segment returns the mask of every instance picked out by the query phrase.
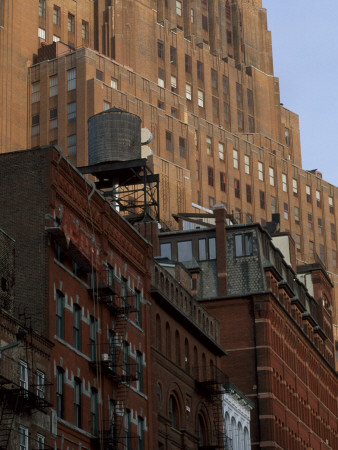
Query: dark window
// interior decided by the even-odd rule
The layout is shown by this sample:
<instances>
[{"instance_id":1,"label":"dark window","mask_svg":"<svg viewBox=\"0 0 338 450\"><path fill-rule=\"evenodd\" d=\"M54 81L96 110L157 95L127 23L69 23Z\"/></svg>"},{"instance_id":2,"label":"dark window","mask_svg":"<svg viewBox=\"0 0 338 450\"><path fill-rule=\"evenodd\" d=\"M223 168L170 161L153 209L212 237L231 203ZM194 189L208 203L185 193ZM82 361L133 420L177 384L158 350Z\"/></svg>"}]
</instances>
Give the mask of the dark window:
<instances>
[{"instance_id":1,"label":"dark window","mask_svg":"<svg viewBox=\"0 0 338 450\"><path fill-rule=\"evenodd\" d=\"M185 138L181 137L179 137L179 146L180 156L185 158L186 156L186 142Z\"/></svg>"},{"instance_id":2,"label":"dark window","mask_svg":"<svg viewBox=\"0 0 338 450\"><path fill-rule=\"evenodd\" d=\"M103 72L99 70L96 70L96 79L100 80L98 81L103 81Z\"/></svg>"},{"instance_id":3,"label":"dark window","mask_svg":"<svg viewBox=\"0 0 338 450\"><path fill-rule=\"evenodd\" d=\"M68 14L68 32L74 33L75 31L75 16L69 13Z\"/></svg>"},{"instance_id":4,"label":"dark window","mask_svg":"<svg viewBox=\"0 0 338 450\"><path fill-rule=\"evenodd\" d=\"M82 39L87 40L89 39L89 23L83 20L82 19L82 24L81 33Z\"/></svg>"},{"instance_id":5,"label":"dark window","mask_svg":"<svg viewBox=\"0 0 338 450\"><path fill-rule=\"evenodd\" d=\"M176 48L171 46L170 47L170 63L174 65L176 65Z\"/></svg>"},{"instance_id":6,"label":"dark window","mask_svg":"<svg viewBox=\"0 0 338 450\"><path fill-rule=\"evenodd\" d=\"M224 113L224 120L227 122L231 121L230 120L230 112L229 105L228 103L224 103L223 105Z\"/></svg>"},{"instance_id":7,"label":"dark window","mask_svg":"<svg viewBox=\"0 0 338 450\"><path fill-rule=\"evenodd\" d=\"M216 97L212 97L212 101L213 115L216 117L218 117L219 113L219 103L217 98Z\"/></svg>"},{"instance_id":8,"label":"dark window","mask_svg":"<svg viewBox=\"0 0 338 450\"><path fill-rule=\"evenodd\" d=\"M227 36L227 42L228 44L232 44L232 32L230 31L228 31L226 32Z\"/></svg>"},{"instance_id":9,"label":"dark window","mask_svg":"<svg viewBox=\"0 0 338 450\"><path fill-rule=\"evenodd\" d=\"M243 119L243 112L239 110L237 110L238 127L239 130L243 130L244 126Z\"/></svg>"},{"instance_id":10,"label":"dark window","mask_svg":"<svg viewBox=\"0 0 338 450\"><path fill-rule=\"evenodd\" d=\"M80 379L76 378L74 380L74 422L75 426L81 428L82 424L82 404L81 400L82 392L82 384Z\"/></svg>"},{"instance_id":11,"label":"dark window","mask_svg":"<svg viewBox=\"0 0 338 450\"><path fill-rule=\"evenodd\" d=\"M172 151L173 148L172 143L172 133L170 131L166 131L166 149L170 151Z\"/></svg>"},{"instance_id":12,"label":"dark window","mask_svg":"<svg viewBox=\"0 0 338 450\"><path fill-rule=\"evenodd\" d=\"M319 254L320 258L324 263L325 261L325 251L324 246L320 244L319 247Z\"/></svg>"},{"instance_id":13,"label":"dark window","mask_svg":"<svg viewBox=\"0 0 338 450\"><path fill-rule=\"evenodd\" d=\"M211 80L212 88L217 89L217 72L213 69L211 69Z\"/></svg>"},{"instance_id":14,"label":"dark window","mask_svg":"<svg viewBox=\"0 0 338 450\"><path fill-rule=\"evenodd\" d=\"M229 91L229 86L228 77L227 77L223 75L222 77L222 81L223 93L224 95L228 95Z\"/></svg>"},{"instance_id":15,"label":"dark window","mask_svg":"<svg viewBox=\"0 0 338 450\"><path fill-rule=\"evenodd\" d=\"M137 386L139 391L142 392L143 390L143 356L141 352L137 351L136 356L136 366L137 374L136 372L137 378Z\"/></svg>"},{"instance_id":16,"label":"dark window","mask_svg":"<svg viewBox=\"0 0 338 450\"><path fill-rule=\"evenodd\" d=\"M284 217L287 221L289 218L289 207L287 202L284 202Z\"/></svg>"},{"instance_id":17,"label":"dark window","mask_svg":"<svg viewBox=\"0 0 338 450\"><path fill-rule=\"evenodd\" d=\"M265 209L265 195L264 191L259 190L261 191L259 192L260 196L260 207L261 209Z\"/></svg>"},{"instance_id":18,"label":"dark window","mask_svg":"<svg viewBox=\"0 0 338 450\"><path fill-rule=\"evenodd\" d=\"M173 118L177 118L177 109L173 107L171 107L171 115Z\"/></svg>"},{"instance_id":19,"label":"dark window","mask_svg":"<svg viewBox=\"0 0 338 450\"><path fill-rule=\"evenodd\" d=\"M202 261L207 259L206 254L206 239L199 239L199 260Z\"/></svg>"},{"instance_id":20,"label":"dark window","mask_svg":"<svg viewBox=\"0 0 338 450\"><path fill-rule=\"evenodd\" d=\"M46 0L39 0L39 17L45 17L46 5ZM5 0L0 0L0 26L4 25L3 24L1 21L1 17L3 17L4 1Z\"/></svg>"},{"instance_id":21,"label":"dark window","mask_svg":"<svg viewBox=\"0 0 338 450\"><path fill-rule=\"evenodd\" d=\"M53 120L57 118L57 108L53 108L49 110L49 119L52 120Z\"/></svg>"},{"instance_id":22,"label":"dark window","mask_svg":"<svg viewBox=\"0 0 338 450\"><path fill-rule=\"evenodd\" d=\"M234 184L235 196L236 198L240 198L240 183L238 179L234 179Z\"/></svg>"},{"instance_id":23,"label":"dark window","mask_svg":"<svg viewBox=\"0 0 338 450\"><path fill-rule=\"evenodd\" d=\"M290 133L288 128L285 128L285 141L286 145L290 145Z\"/></svg>"},{"instance_id":24,"label":"dark window","mask_svg":"<svg viewBox=\"0 0 338 450\"><path fill-rule=\"evenodd\" d=\"M142 325L142 320L141 301L141 292L136 290L135 293L135 315L135 323L140 326Z\"/></svg>"},{"instance_id":25,"label":"dark window","mask_svg":"<svg viewBox=\"0 0 338 450\"><path fill-rule=\"evenodd\" d=\"M59 338L64 339L64 313L65 299L62 293L58 291L56 293L56 334Z\"/></svg>"},{"instance_id":26,"label":"dark window","mask_svg":"<svg viewBox=\"0 0 338 450\"><path fill-rule=\"evenodd\" d=\"M253 254L253 237L252 233L247 233L243 234L235 235L234 239L235 251L235 257L250 256Z\"/></svg>"},{"instance_id":27,"label":"dark window","mask_svg":"<svg viewBox=\"0 0 338 450\"><path fill-rule=\"evenodd\" d=\"M335 231L335 226L332 222L330 225L331 233L331 238L334 242L336 240Z\"/></svg>"},{"instance_id":28,"label":"dark window","mask_svg":"<svg viewBox=\"0 0 338 450\"><path fill-rule=\"evenodd\" d=\"M310 203L311 203L311 190L310 186L306 185L306 194L307 202Z\"/></svg>"},{"instance_id":29,"label":"dark window","mask_svg":"<svg viewBox=\"0 0 338 450\"><path fill-rule=\"evenodd\" d=\"M39 114L35 114L37 115L33 115L32 118L32 126L38 125L39 124L40 116Z\"/></svg>"},{"instance_id":30,"label":"dark window","mask_svg":"<svg viewBox=\"0 0 338 450\"><path fill-rule=\"evenodd\" d=\"M138 417L137 432L137 450L144 450L144 421L142 417Z\"/></svg>"},{"instance_id":31,"label":"dark window","mask_svg":"<svg viewBox=\"0 0 338 450\"><path fill-rule=\"evenodd\" d=\"M92 316L90 316L90 328L89 332L90 332L89 336L90 354L91 360L94 361L96 360L96 339L97 327L95 318Z\"/></svg>"},{"instance_id":32,"label":"dark window","mask_svg":"<svg viewBox=\"0 0 338 450\"><path fill-rule=\"evenodd\" d=\"M323 234L323 227L322 218L318 218L318 232L319 234Z\"/></svg>"},{"instance_id":33,"label":"dark window","mask_svg":"<svg viewBox=\"0 0 338 450\"><path fill-rule=\"evenodd\" d=\"M254 108L253 95L253 91L249 89L247 89L247 96L248 106L248 110L250 114L253 114Z\"/></svg>"},{"instance_id":34,"label":"dark window","mask_svg":"<svg viewBox=\"0 0 338 450\"><path fill-rule=\"evenodd\" d=\"M212 167L208 167L208 184L209 186L213 186L214 184L214 176L213 169Z\"/></svg>"},{"instance_id":35,"label":"dark window","mask_svg":"<svg viewBox=\"0 0 338 450\"><path fill-rule=\"evenodd\" d=\"M158 40L157 44L158 54L158 58L163 59L164 59L164 45L163 41Z\"/></svg>"},{"instance_id":36,"label":"dark window","mask_svg":"<svg viewBox=\"0 0 338 450\"><path fill-rule=\"evenodd\" d=\"M64 418L64 371L61 367L57 367L56 382L56 408L57 416L61 418Z\"/></svg>"},{"instance_id":37,"label":"dark window","mask_svg":"<svg viewBox=\"0 0 338 450\"><path fill-rule=\"evenodd\" d=\"M73 345L76 349L81 350L81 318L82 312L81 308L78 304L74 304L73 313Z\"/></svg>"},{"instance_id":38,"label":"dark window","mask_svg":"<svg viewBox=\"0 0 338 450\"><path fill-rule=\"evenodd\" d=\"M90 405L91 425L91 434L95 436L97 436L98 432L98 393L96 389L95 388L91 388L91 401Z\"/></svg>"},{"instance_id":39,"label":"dark window","mask_svg":"<svg viewBox=\"0 0 338 450\"><path fill-rule=\"evenodd\" d=\"M54 5L53 10L53 24L59 26L60 26L61 12L61 8L56 5ZM40 12L40 3L39 5L39 14ZM43 16L40 17L44 17L44 14Z\"/></svg>"},{"instance_id":40,"label":"dark window","mask_svg":"<svg viewBox=\"0 0 338 450\"><path fill-rule=\"evenodd\" d=\"M238 83L236 83L236 95L237 105L242 105L242 86Z\"/></svg>"},{"instance_id":41,"label":"dark window","mask_svg":"<svg viewBox=\"0 0 338 450\"><path fill-rule=\"evenodd\" d=\"M204 76L203 71L203 63L199 61L197 61L197 78L202 81L203 81Z\"/></svg>"},{"instance_id":42,"label":"dark window","mask_svg":"<svg viewBox=\"0 0 338 450\"><path fill-rule=\"evenodd\" d=\"M165 105L164 102L163 102L159 100L158 103L158 108L162 109L163 111L165 109Z\"/></svg>"},{"instance_id":43,"label":"dark window","mask_svg":"<svg viewBox=\"0 0 338 450\"><path fill-rule=\"evenodd\" d=\"M187 73L191 73L191 56L186 54L185 55L185 72Z\"/></svg>"},{"instance_id":44,"label":"dark window","mask_svg":"<svg viewBox=\"0 0 338 450\"><path fill-rule=\"evenodd\" d=\"M202 15L202 26L203 30L208 31L208 18L204 15Z\"/></svg>"},{"instance_id":45,"label":"dark window","mask_svg":"<svg viewBox=\"0 0 338 450\"><path fill-rule=\"evenodd\" d=\"M249 131L250 133L254 133L255 131L255 122L253 117L249 116L248 117L248 123Z\"/></svg>"},{"instance_id":46,"label":"dark window","mask_svg":"<svg viewBox=\"0 0 338 450\"><path fill-rule=\"evenodd\" d=\"M224 172L220 172L220 187L221 191L225 192L226 190L226 177Z\"/></svg>"},{"instance_id":47,"label":"dark window","mask_svg":"<svg viewBox=\"0 0 338 450\"><path fill-rule=\"evenodd\" d=\"M173 395L170 395L169 402L169 415L170 423L171 427L177 429L179 426L179 417L177 401Z\"/></svg>"},{"instance_id":48,"label":"dark window","mask_svg":"<svg viewBox=\"0 0 338 450\"><path fill-rule=\"evenodd\" d=\"M160 253L161 257L162 257L166 258L171 259L171 243L162 243L164 244L160 244Z\"/></svg>"},{"instance_id":49,"label":"dark window","mask_svg":"<svg viewBox=\"0 0 338 450\"><path fill-rule=\"evenodd\" d=\"M308 213L308 228L312 230L313 226L312 225L312 214Z\"/></svg>"},{"instance_id":50,"label":"dark window","mask_svg":"<svg viewBox=\"0 0 338 450\"><path fill-rule=\"evenodd\" d=\"M251 190L251 185L248 185L247 183L246 188L246 197L247 203L251 203L252 199Z\"/></svg>"},{"instance_id":51,"label":"dark window","mask_svg":"<svg viewBox=\"0 0 338 450\"><path fill-rule=\"evenodd\" d=\"M192 241L190 240L188 241L182 241L177 243L177 247L178 259L179 262L187 261L191 261L192 259Z\"/></svg>"}]
</instances>

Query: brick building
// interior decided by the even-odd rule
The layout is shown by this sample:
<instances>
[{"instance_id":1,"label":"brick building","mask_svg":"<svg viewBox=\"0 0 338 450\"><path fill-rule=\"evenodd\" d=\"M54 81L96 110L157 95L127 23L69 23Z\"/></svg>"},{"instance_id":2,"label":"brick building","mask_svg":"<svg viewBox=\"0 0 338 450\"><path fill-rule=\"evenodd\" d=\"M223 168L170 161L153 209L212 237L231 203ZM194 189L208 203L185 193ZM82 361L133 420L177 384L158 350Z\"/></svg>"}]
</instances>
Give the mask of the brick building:
<instances>
[{"instance_id":1,"label":"brick building","mask_svg":"<svg viewBox=\"0 0 338 450\"><path fill-rule=\"evenodd\" d=\"M159 235L161 254L174 266L176 262L183 264L192 275L192 289L196 297L220 323L220 343L228 351L228 357L222 360L222 368L248 398L254 402L251 425L251 448L320 449L333 449L337 447L338 432L337 425L337 375L334 369L334 350L332 320L333 285L321 263L296 266L295 247L292 238L286 233L276 234L273 238L258 224L225 224L225 210L220 206L215 209L214 225L200 220L200 229L163 233ZM226 427L229 437L233 431L232 423L228 421ZM184 220L190 220L187 213Z\"/></svg>"},{"instance_id":2,"label":"brick building","mask_svg":"<svg viewBox=\"0 0 338 450\"><path fill-rule=\"evenodd\" d=\"M0 273L1 281L0 296L1 300L0 317L0 448L11 450L30 444L32 448L43 448L47 450L51 448L50 430L51 420L49 408L53 401L52 397L53 393L50 377L50 359L52 346L52 342L33 331L28 310L22 311L21 320L16 319L11 312L14 300L15 273L14 264L15 243L13 239L1 230L0 235Z\"/></svg>"}]
</instances>

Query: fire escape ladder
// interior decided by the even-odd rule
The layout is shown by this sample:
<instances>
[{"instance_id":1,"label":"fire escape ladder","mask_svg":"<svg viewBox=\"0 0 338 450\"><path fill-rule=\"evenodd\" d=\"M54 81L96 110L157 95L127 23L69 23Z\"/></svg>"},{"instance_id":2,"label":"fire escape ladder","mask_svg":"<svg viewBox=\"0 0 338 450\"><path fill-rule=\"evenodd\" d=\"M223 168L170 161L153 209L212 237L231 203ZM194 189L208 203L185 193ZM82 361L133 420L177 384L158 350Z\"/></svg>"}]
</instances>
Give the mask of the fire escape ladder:
<instances>
[{"instance_id":1,"label":"fire escape ladder","mask_svg":"<svg viewBox=\"0 0 338 450\"><path fill-rule=\"evenodd\" d=\"M0 423L0 450L7 450L11 432L16 411L19 399L19 393L17 390L13 391L13 395L9 396L7 392L4 392L4 388L1 388L2 394L0 397L2 402L1 414Z\"/></svg>"}]
</instances>

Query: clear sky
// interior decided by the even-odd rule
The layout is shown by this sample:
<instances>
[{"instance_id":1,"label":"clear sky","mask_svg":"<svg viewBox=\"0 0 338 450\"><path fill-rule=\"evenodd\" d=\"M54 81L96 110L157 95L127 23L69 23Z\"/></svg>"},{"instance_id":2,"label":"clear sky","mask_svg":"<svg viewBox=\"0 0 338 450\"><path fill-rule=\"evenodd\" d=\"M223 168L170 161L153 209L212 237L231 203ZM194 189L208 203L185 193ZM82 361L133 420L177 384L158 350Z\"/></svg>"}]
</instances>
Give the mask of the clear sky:
<instances>
[{"instance_id":1,"label":"clear sky","mask_svg":"<svg viewBox=\"0 0 338 450\"><path fill-rule=\"evenodd\" d=\"M302 165L305 170L317 169L321 171L325 180L337 186L338 182L338 144L337 140L338 130L338 33L337 29L338 17L338 0L263 0L263 7L267 9L268 28L271 32L274 64L274 75L279 78L280 86L280 101L287 108L299 115L302 156Z\"/></svg>"}]
</instances>

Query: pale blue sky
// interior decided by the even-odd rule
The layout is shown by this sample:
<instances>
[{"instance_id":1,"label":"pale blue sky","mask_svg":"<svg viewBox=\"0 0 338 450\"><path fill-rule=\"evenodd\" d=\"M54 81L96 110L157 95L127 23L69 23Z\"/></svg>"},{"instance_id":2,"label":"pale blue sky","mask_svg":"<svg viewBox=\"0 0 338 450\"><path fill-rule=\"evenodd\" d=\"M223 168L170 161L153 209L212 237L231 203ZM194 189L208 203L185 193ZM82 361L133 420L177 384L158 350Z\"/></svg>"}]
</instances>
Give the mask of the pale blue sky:
<instances>
[{"instance_id":1,"label":"pale blue sky","mask_svg":"<svg viewBox=\"0 0 338 450\"><path fill-rule=\"evenodd\" d=\"M338 0L263 0L263 7L267 9L268 27L272 35L272 41L274 68L274 75L279 78L280 84L281 102L286 107L299 115L300 123L302 158L302 165L305 170L317 169L321 171L325 180L337 186L338 182L338 145L337 141L338 123Z\"/></svg>"}]
</instances>

